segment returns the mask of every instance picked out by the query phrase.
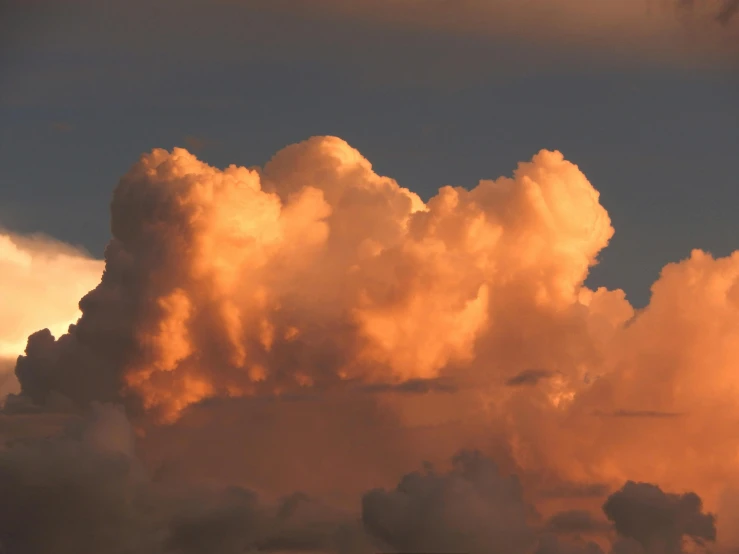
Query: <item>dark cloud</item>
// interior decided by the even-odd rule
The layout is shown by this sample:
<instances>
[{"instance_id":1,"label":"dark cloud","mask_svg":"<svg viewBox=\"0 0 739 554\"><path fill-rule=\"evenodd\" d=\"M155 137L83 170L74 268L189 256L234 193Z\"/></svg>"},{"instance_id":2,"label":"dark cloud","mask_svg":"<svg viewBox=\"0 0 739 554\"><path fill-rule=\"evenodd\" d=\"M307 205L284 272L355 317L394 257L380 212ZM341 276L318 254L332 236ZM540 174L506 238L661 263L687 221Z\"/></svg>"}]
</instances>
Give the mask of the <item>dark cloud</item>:
<instances>
[{"instance_id":1,"label":"dark cloud","mask_svg":"<svg viewBox=\"0 0 739 554\"><path fill-rule=\"evenodd\" d=\"M603 532L607 527L589 512L568 511L555 514L541 527L536 511L527 503L517 477L501 475L495 463L478 452L464 451L454 457L450 471L439 473L428 464L424 470L405 475L394 490L373 489L363 495L360 516L352 510L336 509L310 494L293 493L269 502L248 488L208 486L162 478L161 473L151 474L137 454L139 444L122 408L95 403L85 416L57 414L17 414L0 416L0 436L5 444L0 450L0 543L7 553L36 554L241 554L245 552L311 552L363 554L385 550L412 552L456 552L494 554L603 554L597 544L580 540L577 536ZM629 483L608 499L603 510L623 538L613 546L612 554L651 554L654 544L668 547L660 553L677 554L683 535L698 541L715 540L714 516L702 513L700 499L693 494L669 495L653 485ZM277 452L267 453L246 434L240 437L253 451L277 460ZM193 430L197 425L186 417L179 423ZM573 539L556 538L575 534Z\"/></svg>"},{"instance_id":2,"label":"dark cloud","mask_svg":"<svg viewBox=\"0 0 739 554\"><path fill-rule=\"evenodd\" d=\"M634 311L621 294L581 289L581 280L614 230L585 177L559 153L542 152L509 179L483 182L474 190L445 188L425 206L396 182L373 173L369 162L338 138L320 137L281 151L262 171L210 168L182 149L149 153L121 180L112 204L113 239L107 249L102 282L79 302L83 317L57 340L47 329L33 334L15 369L23 392L6 404L9 443L0 455L4 520L0 538L7 547L29 553L101 552L143 554L161 547L183 554L240 552L246 549L278 550L362 547L366 539L352 519L327 509L318 499L352 509L371 539L390 549L515 554L594 551L595 547L541 534L597 526L581 513L564 513L542 524L518 480L479 452L462 451L446 473L431 468L404 476L394 491L386 488L422 459L440 460L461 448L485 448L540 488L562 481L558 498L593 498L605 492L601 485L573 485L566 480L610 480L622 470L669 479L714 476L733 466L713 450L714 466L691 458L676 473L663 470L687 442L734 445L734 427L705 438L704 423L715 421L709 409L689 436L678 433L657 442L649 431L636 435L625 422L580 416L599 408L612 418L665 418L678 412L613 410L613 406L707 407L717 394L700 388L705 371L688 363L700 349L688 342L676 367L693 371L685 379L650 370L657 355L672 355L675 345L673 301L655 286L656 309L647 309L628 333L647 325L634 343L617 329ZM624 538L617 548L679 547L680 538L715 539L713 516L703 515L697 495L665 495L655 485L629 485L608 499L604 511ZM509 380L509 386L538 384L534 394L511 394L491 367L590 367L621 367L591 385L574 372L543 382L552 372L530 369ZM713 276L718 262L700 254L666 271L676 298L694 298L694 263ZM64 432L44 440L22 427L35 417L68 419ZM691 320L690 337L726 311L721 305ZM418 378L441 375L479 378L479 388L456 388L448 381ZM682 403L649 403L665 386L686 391ZM96 407L95 401L120 401L140 433L136 440L123 410ZM711 336L703 350L733 342ZM496 267L508 268L502 281ZM552 210L541 210L548 197Z\"/></svg>"},{"instance_id":3,"label":"dark cloud","mask_svg":"<svg viewBox=\"0 0 739 554\"><path fill-rule=\"evenodd\" d=\"M152 552L147 526L151 523L146 513L135 464L131 457L131 433L122 411L100 406L94 411L87 425L81 425L79 421L72 421L62 434L47 438L27 438L14 442L0 451L0 541L8 552L30 554L81 554L139 552Z\"/></svg>"},{"instance_id":4,"label":"dark cloud","mask_svg":"<svg viewBox=\"0 0 739 554\"><path fill-rule=\"evenodd\" d=\"M342 542L347 533L361 535L361 530L343 515L329 509L305 495L297 493L284 499L273 509L267 509L253 492L238 488L232 488L222 492L192 498L189 505L182 509L170 522L169 532L164 551L182 554L239 554L252 551L263 552L336 552L341 550Z\"/></svg>"},{"instance_id":5,"label":"dark cloud","mask_svg":"<svg viewBox=\"0 0 739 554\"><path fill-rule=\"evenodd\" d=\"M539 381L551 378L555 375L555 372L543 369L527 369L512 377L506 381L506 385L511 387L528 386L535 386Z\"/></svg>"},{"instance_id":6,"label":"dark cloud","mask_svg":"<svg viewBox=\"0 0 739 554\"><path fill-rule=\"evenodd\" d=\"M362 498L362 520L367 531L393 549L403 552L450 552L515 554L524 551L535 543L535 535L526 522L533 509L524 501L520 484L514 476L500 476L495 463L476 452L462 452L453 459L453 468L448 473L438 474L431 469L406 475L394 490L373 490Z\"/></svg>"},{"instance_id":7,"label":"dark cloud","mask_svg":"<svg viewBox=\"0 0 739 554\"><path fill-rule=\"evenodd\" d=\"M122 388L120 375L116 369L120 363L131 337L127 335L124 325L126 309L124 300L120 299L120 309L115 312L124 316L114 322L97 320L90 316L76 325L71 325L68 333L56 340L47 328L29 336L25 354L17 359L15 372L21 386L22 394L38 405L46 405L59 398L65 398L78 406L85 406L94 401L110 402L120 400L119 392ZM81 300L80 305L84 307L97 303L100 295L106 292L96 289ZM114 279L116 273L112 271L108 274Z\"/></svg>"},{"instance_id":8,"label":"dark cloud","mask_svg":"<svg viewBox=\"0 0 739 554\"><path fill-rule=\"evenodd\" d=\"M274 504L263 502L250 490L234 487L223 490L161 485L152 479L136 456L133 432L122 409L107 405L94 405L88 416L67 418L49 437L39 436L51 429L48 415L11 416L14 426L25 427L22 438L9 441L0 450L0 545L11 554L235 554L250 551L348 551L342 545L350 544L356 553L366 540L355 519L301 494L294 494Z\"/></svg>"},{"instance_id":9,"label":"dark cloud","mask_svg":"<svg viewBox=\"0 0 739 554\"><path fill-rule=\"evenodd\" d=\"M615 529L621 536L635 540L649 552L656 548L666 554L678 554L682 552L682 538L688 537L700 543L716 541L716 520L713 514L703 512L702 501L695 493L675 494L663 492L658 486L647 483L638 483L629 481L620 490L611 495L603 506L603 510L608 519L613 522Z\"/></svg>"}]
</instances>

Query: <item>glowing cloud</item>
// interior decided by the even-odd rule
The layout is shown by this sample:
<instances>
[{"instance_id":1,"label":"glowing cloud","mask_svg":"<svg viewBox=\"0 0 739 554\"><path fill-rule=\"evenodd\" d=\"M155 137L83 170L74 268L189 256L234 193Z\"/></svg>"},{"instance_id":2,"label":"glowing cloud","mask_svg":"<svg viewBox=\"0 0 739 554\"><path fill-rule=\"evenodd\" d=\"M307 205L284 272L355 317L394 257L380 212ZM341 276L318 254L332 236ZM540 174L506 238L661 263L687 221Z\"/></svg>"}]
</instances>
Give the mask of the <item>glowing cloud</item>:
<instances>
[{"instance_id":1,"label":"glowing cloud","mask_svg":"<svg viewBox=\"0 0 739 554\"><path fill-rule=\"evenodd\" d=\"M480 181L474 188L444 187L426 203L388 177L377 175L363 155L336 137L317 137L283 149L261 169L211 167L183 149L145 153L117 184L112 204L112 239L106 251L105 272L99 285L80 301L82 318L57 340L44 331L33 334L16 367L23 393L12 402L32 402L40 409L64 398L79 409L95 401L124 401L139 431L144 457L153 465L175 463L181 480L253 485L284 493L287 486L319 494L396 482L400 465L445 461L461 448L484 448L505 470L518 473L527 496L551 528L592 527L602 533L602 521L588 518L608 494L630 480L658 485L678 494L691 489L714 514L736 484L739 451L736 361L739 357L739 252L720 260L700 251L664 268L647 307L636 313L621 290L589 289L583 283L614 231L596 190L579 169L557 152L541 151L507 177ZM404 542L402 529L384 539L408 547L426 543ZM624 540L639 543L642 537L624 530ZM724 523L718 513L718 544ZM714 532L694 535L712 541ZM455 520L451 532L467 524Z\"/></svg>"}]
</instances>

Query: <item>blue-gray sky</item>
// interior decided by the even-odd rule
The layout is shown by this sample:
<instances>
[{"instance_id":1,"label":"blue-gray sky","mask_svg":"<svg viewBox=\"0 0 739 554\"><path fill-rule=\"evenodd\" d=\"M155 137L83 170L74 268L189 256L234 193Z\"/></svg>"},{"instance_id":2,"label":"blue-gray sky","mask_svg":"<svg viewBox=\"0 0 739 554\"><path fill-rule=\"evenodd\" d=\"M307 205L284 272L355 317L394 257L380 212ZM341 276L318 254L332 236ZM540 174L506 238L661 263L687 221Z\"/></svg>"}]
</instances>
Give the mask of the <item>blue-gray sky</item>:
<instances>
[{"instance_id":1,"label":"blue-gray sky","mask_svg":"<svg viewBox=\"0 0 739 554\"><path fill-rule=\"evenodd\" d=\"M506 175L541 148L556 149L578 164L599 191L617 232L589 283L624 289L633 304L643 305L661 268L700 247L722 256L738 247L739 76L734 63L713 63L726 52L700 46L664 47L648 38L651 26L630 34L601 25L570 26L578 0L559 14L538 12L487 21L475 11L474 0L453 4L425 0L436 7L423 13L391 8L386 0L367 10L364 0L343 5L330 1L161 1L4 2L0 18L0 226L19 232L43 232L101 255L109 237L108 206L114 184L141 153L155 147L186 146L213 165L262 165L281 147L315 135L339 135L361 151L382 172L427 198L444 184L473 187L479 179ZM718 24L709 32L737 37Z\"/></svg>"}]
</instances>

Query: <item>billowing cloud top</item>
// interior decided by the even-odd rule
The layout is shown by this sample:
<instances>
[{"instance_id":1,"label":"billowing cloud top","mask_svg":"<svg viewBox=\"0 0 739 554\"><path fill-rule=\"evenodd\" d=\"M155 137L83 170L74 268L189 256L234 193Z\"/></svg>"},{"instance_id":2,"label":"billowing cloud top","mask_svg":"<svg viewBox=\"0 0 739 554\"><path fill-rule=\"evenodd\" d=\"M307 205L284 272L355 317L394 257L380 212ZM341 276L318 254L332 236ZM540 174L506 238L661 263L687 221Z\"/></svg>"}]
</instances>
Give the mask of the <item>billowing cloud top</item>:
<instances>
[{"instance_id":1,"label":"billowing cloud top","mask_svg":"<svg viewBox=\"0 0 739 554\"><path fill-rule=\"evenodd\" d=\"M110 400L118 390L118 382L168 419L188 405L211 396L242 396L329 387L348 380L387 381L437 377L448 363L473 359L475 340L497 326L490 307L502 307L514 296L529 298L532 307L555 310L576 302L579 285L614 231L595 191L579 170L556 152L541 151L530 163L521 164L512 180L483 181L472 191L447 186L427 204L392 180L375 174L367 160L339 138L316 138L283 150L260 172L232 166L222 172L203 163L184 150L156 151L143 157L119 183L112 205L113 239L106 253L106 272L100 285L80 302L84 314L77 327L57 345L76 361L72 364L62 357L50 373L35 371L35 352L47 359L46 340L41 334L29 342L29 355L17 366L24 389L38 400L52 388L76 400L83 400L75 379L60 376L64 371L107 373L107 390L97 399Z\"/></svg>"}]
</instances>

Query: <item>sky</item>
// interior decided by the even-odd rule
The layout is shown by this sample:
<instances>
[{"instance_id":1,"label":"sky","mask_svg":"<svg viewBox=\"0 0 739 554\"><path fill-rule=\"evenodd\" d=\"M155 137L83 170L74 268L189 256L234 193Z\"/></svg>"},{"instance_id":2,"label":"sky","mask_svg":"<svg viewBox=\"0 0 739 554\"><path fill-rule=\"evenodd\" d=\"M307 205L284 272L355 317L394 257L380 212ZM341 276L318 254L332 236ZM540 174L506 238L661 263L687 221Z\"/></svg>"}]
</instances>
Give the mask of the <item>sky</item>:
<instances>
[{"instance_id":1,"label":"sky","mask_svg":"<svg viewBox=\"0 0 739 554\"><path fill-rule=\"evenodd\" d=\"M501 554L727 554L739 548L739 442L735 437L739 316L738 217L739 81L739 7L732 0L626 0L616 3L575 0L157 0L8 0L0 5L0 398L0 553L47 553L426 552Z\"/></svg>"}]
</instances>

